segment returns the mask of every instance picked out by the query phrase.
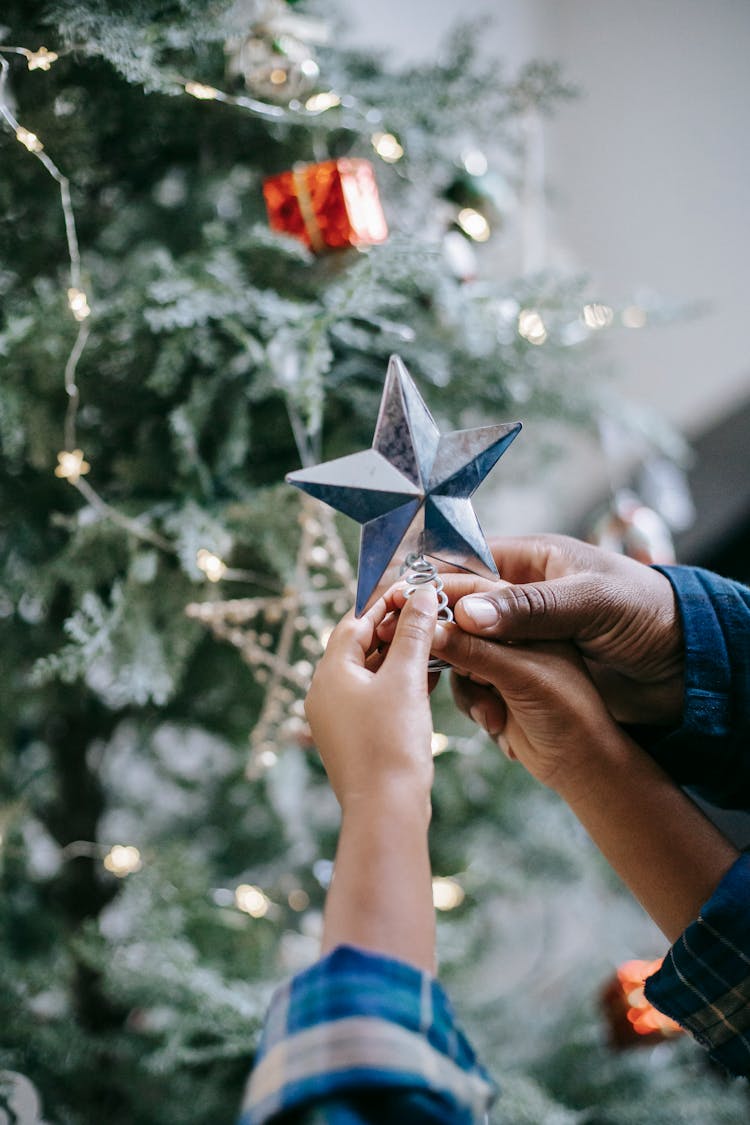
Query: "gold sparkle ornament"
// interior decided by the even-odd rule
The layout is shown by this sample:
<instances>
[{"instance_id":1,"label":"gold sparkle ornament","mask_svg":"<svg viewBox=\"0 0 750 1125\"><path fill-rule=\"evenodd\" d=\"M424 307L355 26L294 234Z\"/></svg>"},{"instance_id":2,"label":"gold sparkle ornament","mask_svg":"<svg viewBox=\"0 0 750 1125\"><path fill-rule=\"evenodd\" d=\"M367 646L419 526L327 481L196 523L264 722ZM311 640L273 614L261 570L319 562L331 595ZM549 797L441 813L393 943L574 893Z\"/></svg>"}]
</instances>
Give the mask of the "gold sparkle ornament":
<instances>
[{"instance_id":1,"label":"gold sparkle ornament","mask_svg":"<svg viewBox=\"0 0 750 1125\"><path fill-rule=\"evenodd\" d=\"M58 464L55 470L55 475L60 478L68 480L72 484L76 484L80 477L86 475L90 470L91 466L84 458L83 452L80 448L70 451L62 451L57 454Z\"/></svg>"},{"instance_id":2,"label":"gold sparkle ornament","mask_svg":"<svg viewBox=\"0 0 750 1125\"><path fill-rule=\"evenodd\" d=\"M250 736L250 755L246 773L252 779L273 768L284 745L309 745L310 735L304 716L303 698L309 687L313 664L322 654L334 624L333 618L353 603L356 579L331 513L304 496L300 514L301 531L292 582L279 594L221 601L208 600L187 605L186 614L208 626L215 637L237 647L255 682L264 686L265 694L260 713ZM323 577L322 587L311 580Z\"/></svg>"}]
</instances>

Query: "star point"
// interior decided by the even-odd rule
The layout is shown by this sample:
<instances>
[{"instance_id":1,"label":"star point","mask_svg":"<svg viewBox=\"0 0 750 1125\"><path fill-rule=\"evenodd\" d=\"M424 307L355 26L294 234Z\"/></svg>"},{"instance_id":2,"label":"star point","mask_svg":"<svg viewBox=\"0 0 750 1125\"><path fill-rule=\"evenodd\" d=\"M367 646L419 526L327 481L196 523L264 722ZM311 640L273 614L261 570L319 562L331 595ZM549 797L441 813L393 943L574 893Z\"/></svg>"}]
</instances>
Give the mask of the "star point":
<instances>
[{"instance_id":1,"label":"star point","mask_svg":"<svg viewBox=\"0 0 750 1125\"><path fill-rule=\"evenodd\" d=\"M285 480L362 524L356 610L359 617L389 583L395 580L407 553L426 554L436 559L488 577L497 576L495 564L470 498L520 431L521 422L482 427L441 434L400 356L391 356L371 449L288 474Z\"/></svg>"}]
</instances>

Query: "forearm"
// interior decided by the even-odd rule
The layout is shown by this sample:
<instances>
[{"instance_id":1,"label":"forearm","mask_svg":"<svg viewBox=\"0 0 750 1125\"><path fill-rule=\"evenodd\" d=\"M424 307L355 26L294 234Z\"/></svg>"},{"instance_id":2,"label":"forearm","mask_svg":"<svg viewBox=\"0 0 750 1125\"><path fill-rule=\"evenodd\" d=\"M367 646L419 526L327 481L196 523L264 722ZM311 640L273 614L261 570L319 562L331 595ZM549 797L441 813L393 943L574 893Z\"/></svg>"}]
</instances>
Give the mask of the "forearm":
<instances>
[{"instance_id":1,"label":"forearm","mask_svg":"<svg viewBox=\"0 0 750 1125\"><path fill-rule=\"evenodd\" d=\"M584 776L557 788L601 851L670 941L674 941L695 918L739 853L651 758L619 731L613 730L601 740Z\"/></svg>"},{"instance_id":2,"label":"forearm","mask_svg":"<svg viewBox=\"0 0 750 1125\"><path fill-rule=\"evenodd\" d=\"M428 840L430 808L428 799L396 788L391 791L361 798L345 805L333 877L326 901L322 950L323 955L341 944L349 944L393 957L434 973L435 969L435 928Z\"/></svg>"}]
</instances>

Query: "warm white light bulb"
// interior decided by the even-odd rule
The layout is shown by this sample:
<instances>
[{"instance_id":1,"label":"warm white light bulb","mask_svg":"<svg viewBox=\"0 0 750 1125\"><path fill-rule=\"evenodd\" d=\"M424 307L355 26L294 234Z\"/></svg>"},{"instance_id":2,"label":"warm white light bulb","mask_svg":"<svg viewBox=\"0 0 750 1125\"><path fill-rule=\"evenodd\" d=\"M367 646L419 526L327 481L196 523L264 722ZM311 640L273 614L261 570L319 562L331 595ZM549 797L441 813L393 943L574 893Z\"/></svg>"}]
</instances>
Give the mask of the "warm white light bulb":
<instances>
[{"instance_id":1,"label":"warm white light bulb","mask_svg":"<svg viewBox=\"0 0 750 1125\"><path fill-rule=\"evenodd\" d=\"M438 732L433 732L431 738L431 749L433 757L437 756L445 751L448 747L449 743L449 739L445 734Z\"/></svg>"},{"instance_id":2,"label":"warm white light bulb","mask_svg":"<svg viewBox=\"0 0 750 1125\"><path fill-rule=\"evenodd\" d=\"M472 208L464 208L459 213L457 217L457 222L461 229L473 240L479 242L485 242L490 238L491 230L488 221L481 213Z\"/></svg>"},{"instance_id":3,"label":"warm white light bulb","mask_svg":"<svg viewBox=\"0 0 750 1125\"><path fill-rule=\"evenodd\" d=\"M404 150L397 138L391 133L376 132L372 135L371 140L373 147L378 155L387 163L394 163L401 159L404 154Z\"/></svg>"},{"instance_id":4,"label":"warm white light bulb","mask_svg":"<svg viewBox=\"0 0 750 1125\"><path fill-rule=\"evenodd\" d=\"M141 869L142 863L140 852L134 845L114 845L103 859L103 866L120 879Z\"/></svg>"},{"instance_id":5,"label":"warm white light bulb","mask_svg":"<svg viewBox=\"0 0 750 1125\"><path fill-rule=\"evenodd\" d=\"M68 480L71 484L75 484L81 476L86 475L90 469L90 464L85 460L82 449L77 449L70 451L62 451L57 454L58 464L55 470L55 475L60 478Z\"/></svg>"},{"instance_id":6,"label":"warm white light bulb","mask_svg":"<svg viewBox=\"0 0 750 1125\"><path fill-rule=\"evenodd\" d=\"M321 113L337 106L341 104L341 98L332 91L318 93L309 97L305 103L305 109L311 113Z\"/></svg>"},{"instance_id":7,"label":"warm white light bulb","mask_svg":"<svg viewBox=\"0 0 750 1125\"><path fill-rule=\"evenodd\" d=\"M520 335L534 345L541 345L547 340L547 331L543 320L538 310L532 309L522 309L518 315L518 331Z\"/></svg>"},{"instance_id":8,"label":"warm white light bulb","mask_svg":"<svg viewBox=\"0 0 750 1125\"><path fill-rule=\"evenodd\" d=\"M488 171L488 160L484 153L480 150L470 150L465 153L462 158L464 167L467 173L474 176L483 176Z\"/></svg>"},{"instance_id":9,"label":"warm white light bulb","mask_svg":"<svg viewBox=\"0 0 750 1125\"><path fill-rule=\"evenodd\" d=\"M260 918L266 915L270 906L270 901L259 887L252 885L242 884L235 889L235 904L237 908L255 918Z\"/></svg>"},{"instance_id":10,"label":"warm white light bulb","mask_svg":"<svg viewBox=\"0 0 750 1125\"><path fill-rule=\"evenodd\" d=\"M220 557L207 549L201 547L196 554L196 563L198 567L206 576L209 581L214 582L220 581L227 569L226 565Z\"/></svg>"},{"instance_id":11,"label":"warm white light bulb","mask_svg":"<svg viewBox=\"0 0 750 1125\"><path fill-rule=\"evenodd\" d=\"M185 92L199 100L214 100L219 96L219 91L215 88L211 86L191 80L185 83Z\"/></svg>"},{"instance_id":12,"label":"warm white light bulb","mask_svg":"<svg viewBox=\"0 0 750 1125\"><path fill-rule=\"evenodd\" d=\"M588 328L596 330L608 327L612 324L614 317L613 309L609 306L601 303L592 303L587 304L583 307L582 314L584 322Z\"/></svg>"},{"instance_id":13,"label":"warm white light bulb","mask_svg":"<svg viewBox=\"0 0 750 1125\"><path fill-rule=\"evenodd\" d=\"M19 125L16 130L16 137L18 141L26 147L29 152L38 153L42 151L44 147L38 136L23 126Z\"/></svg>"},{"instance_id":14,"label":"warm white light bulb","mask_svg":"<svg viewBox=\"0 0 750 1125\"><path fill-rule=\"evenodd\" d=\"M437 877L432 880L433 903L436 909L443 911L449 911L455 909L464 901L465 893L459 882L451 877Z\"/></svg>"},{"instance_id":15,"label":"warm white light bulb","mask_svg":"<svg viewBox=\"0 0 750 1125\"><path fill-rule=\"evenodd\" d=\"M40 46L36 51L30 51L24 52L26 56L29 71L40 70L48 71L50 67L59 57L57 53L49 50L44 46Z\"/></svg>"},{"instance_id":16,"label":"warm white light bulb","mask_svg":"<svg viewBox=\"0 0 750 1125\"><path fill-rule=\"evenodd\" d=\"M72 312L75 319L80 322L88 318L91 314L91 310L86 293L81 289L74 287L70 287L67 291L68 305Z\"/></svg>"}]
</instances>

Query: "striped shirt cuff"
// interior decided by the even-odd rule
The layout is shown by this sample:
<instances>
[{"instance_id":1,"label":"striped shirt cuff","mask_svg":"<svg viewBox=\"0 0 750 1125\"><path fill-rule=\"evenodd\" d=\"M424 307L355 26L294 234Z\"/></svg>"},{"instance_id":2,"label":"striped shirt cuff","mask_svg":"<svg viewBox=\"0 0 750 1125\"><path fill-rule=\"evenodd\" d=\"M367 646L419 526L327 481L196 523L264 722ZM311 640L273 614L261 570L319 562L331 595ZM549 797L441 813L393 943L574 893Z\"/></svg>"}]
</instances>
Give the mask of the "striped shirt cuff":
<instances>
[{"instance_id":1,"label":"striped shirt cuff","mask_svg":"<svg viewBox=\"0 0 750 1125\"><path fill-rule=\"evenodd\" d=\"M651 1003L691 1032L696 1039L709 1049L711 1057L733 1074L750 1076L750 855L742 855L732 866L695 922L691 924L669 951L659 971L647 979L644 992Z\"/></svg>"},{"instance_id":2,"label":"striped shirt cuff","mask_svg":"<svg viewBox=\"0 0 750 1125\"><path fill-rule=\"evenodd\" d=\"M401 1092L435 1102L435 1120L449 1119L459 1125L483 1122L497 1090L478 1062L470 1045L458 1027L445 992L433 977L403 962L342 945L320 961L279 988L272 999L256 1061L241 1110L240 1125L263 1125L282 1112L307 1107L348 1094Z\"/></svg>"}]
</instances>

